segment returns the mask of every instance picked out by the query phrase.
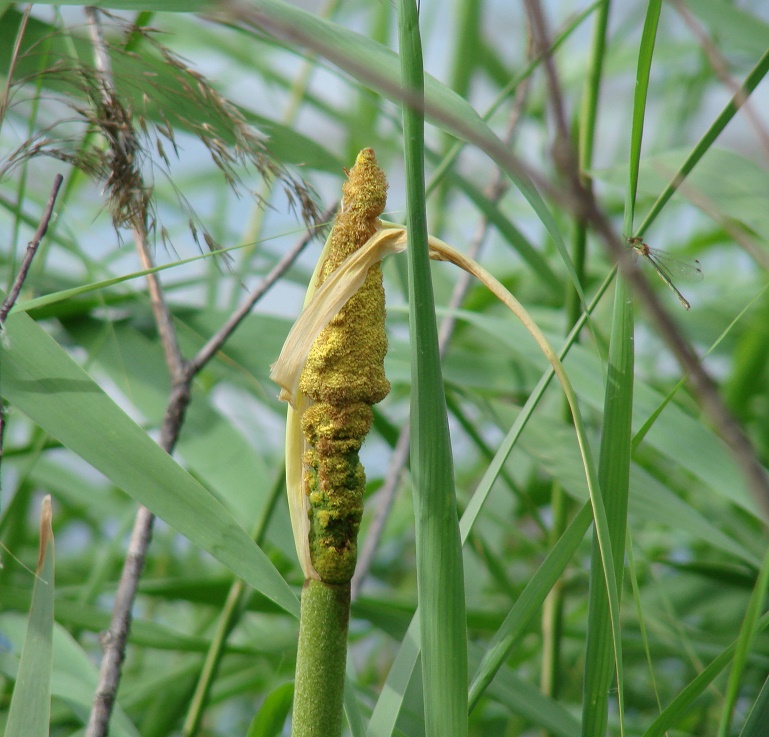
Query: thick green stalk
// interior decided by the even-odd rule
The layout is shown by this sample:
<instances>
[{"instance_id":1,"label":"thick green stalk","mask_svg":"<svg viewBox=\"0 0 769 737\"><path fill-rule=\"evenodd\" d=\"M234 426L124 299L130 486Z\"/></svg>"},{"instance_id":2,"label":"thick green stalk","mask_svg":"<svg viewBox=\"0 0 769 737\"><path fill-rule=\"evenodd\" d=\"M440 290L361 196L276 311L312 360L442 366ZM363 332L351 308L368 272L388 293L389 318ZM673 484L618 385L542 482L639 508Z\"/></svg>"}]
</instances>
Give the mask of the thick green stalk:
<instances>
[{"instance_id":1,"label":"thick green stalk","mask_svg":"<svg viewBox=\"0 0 769 737\"><path fill-rule=\"evenodd\" d=\"M403 111L409 242L409 318L412 352L411 459L416 527L417 581L422 645L422 669L425 716L425 734L429 737L465 737L468 727L468 693L467 640L462 557L454 485L453 466L438 345L432 284L429 266L425 206L424 147L424 78L417 8L413 0L399 0L399 38L402 84L408 96Z\"/></svg>"},{"instance_id":2,"label":"thick green stalk","mask_svg":"<svg viewBox=\"0 0 769 737\"><path fill-rule=\"evenodd\" d=\"M350 583L340 584L327 584L314 579L310 579L305 582L301 598L300 626L292 727L292 737L336 737L341 734L350 600Z\"/></svg>"}]
</instances>

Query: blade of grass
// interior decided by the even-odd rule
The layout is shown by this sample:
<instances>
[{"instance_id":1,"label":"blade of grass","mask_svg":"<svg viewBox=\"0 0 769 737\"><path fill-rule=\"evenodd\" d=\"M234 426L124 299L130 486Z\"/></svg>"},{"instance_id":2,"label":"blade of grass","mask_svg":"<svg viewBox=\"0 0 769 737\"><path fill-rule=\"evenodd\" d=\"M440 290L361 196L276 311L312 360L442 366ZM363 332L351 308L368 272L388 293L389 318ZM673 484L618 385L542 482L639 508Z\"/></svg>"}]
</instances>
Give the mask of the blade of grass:
<instances>
[{"instance_id":1,"label":"blade of grass","mask_svg":"<svg viewBox=\"0 0 769 737\"><path fill-rule=\"evenodd\" d=\"M390 737L395 729L395 725L421 652L420 621L419 610L417 609L403 638L400 647L391 667L386 680L371 716L366 733L368 737Z\"/></svg>"},{"instance_id":2,"label":"blade of grass","mask_svg":"<svg viewBox=\"0 0 769 737\"><path fill-rule=\"evenodd\" d=\"M749 714L743 729L740 733L740 737L762 737L765 733L767 724L769 724L769 678L767 678Z\"/></svg>"},{"instance_id":3,"label":"blade of grass","mask_svg":"<svg viewBox=\"0 0 769 737\"><path fill-rule=\"evenodd\" d=\"M466 620L463 566L453 474L453 465L442 376L429 258L425 197L424 150L424 115L422 106L408 105L403 107L403 118L409 242L408 261L409 322L412 348L411 461L416 529L417 584L422 642L422 671L426 736L431 737L464 737L468 728L467 685L468 677ZM398 0L398 30L403 88L413 97L424 99L424 77L417 5L413 0Z\"/></svg>"},{"instance_id":4,"label":"blade of grass","mask_svg":"<svg viewBox=\"0 0 769 737\"><path fill-rule=\"evenodd\" d=\"M48 737L51 702L51 681L53 658L54 593L54 544L52 526L51 497L46 495L41 508L39 555L26 636L20 659L17 679L10 705L5 733L6 737Z\"/></svg>"},{"instance_id":5,"label":"blade of grass","mask_svg":"<svg viewBox=\"0 0 769 737\"><path fill-rule=\"evenodd\" d=\"M769 583L769 551L767 551L754 586L737 642L735 654L728 680L717 737L725 737L729 734L734 710L739 696L740 687L750 653L757 633L759 616L764 604Z\"/></svg>"},{"instance_id":6,"label":"blade of grass","mask_svg":"<svg viewBox=\"0 0 769 737\"><path fill-rule=\"evenodd\" d=\"M586 503L574 518L516 601L502 625L492 639L473 677L469 691L470 708L473 709L496 673L506 660L510 652L538 611L551 589L562 573L583 538L593 519L590 503Z\"/></svg>"},{"instance_id":7,"label":"blade of grass","mask_svg":"<svg viewBox=\"0 0 769 737\"><path fill-rule=\"evenodd\" d=\"M734 656L737 646L737 640L731 644L692 680L643 733L641 737L661 737L677 724L679 719L683 718L693 703L715 680L718 676L727 666ZM763 615L759 621L756 631L761 632L769 626L769 613ZM763 735L763 731L758 733Z\"/></svg>"},{"instance_id":8,"label":"blade of grass","mask_svg":"<svg viewBox=\"0 0 769 737\"><path fill-rule=\"evenodd\" d=\"M90 292L99 290L137 278L189 263L227 253L231 251L247 247L245 244L206 252L189 258L118 276L45 295L17 303L11 312L29 312L53 305Z\"/></svg>"},{"instance_id":9,"label":"blade of grass","mask_svg":"<svg viewBox=\"0 0 769 737\"><path fill-rule=\"evenodd\" d=\"M632 300L625 280L620 277L617 282L604 407L604 416L599 463L599 479L609 527L616 591L610 593L606 585L607 572L603 564L603 553L596 535L592 554L588 614L588 622L583 703L582 733L585 737L606 733L611 685L616 667L620 730L624 733L624 709L621 644L619 628L619 595L622 585L629 485L634 361Z\"/></svg>"},{"instance_id":10,"label":"blade of grass","mask_svg":"<svg viewBox=\"0 0 769 737\"><path fill-rule=\"evenodd\" d=\"M604 408L604 418L599 465L600 480L611 531L611 557L615 566L617 591L621 590L627 522L629 483L634 366L632 301L626 282L621 276L617 281ZM620 730L624 733L624 707L621 644L618 618L619 602L603 585L607 578L605 569L599 574L598 568L602 558L596 538L592 557L582 717L582 733L584 737L605 733L607 729L610 687L616 667ZM660 0L654 0L648 5L639 52L630 145L629 168L624 217L625 232L632 230L649 74L661 5Z\"/></svg>"}]
</instances>

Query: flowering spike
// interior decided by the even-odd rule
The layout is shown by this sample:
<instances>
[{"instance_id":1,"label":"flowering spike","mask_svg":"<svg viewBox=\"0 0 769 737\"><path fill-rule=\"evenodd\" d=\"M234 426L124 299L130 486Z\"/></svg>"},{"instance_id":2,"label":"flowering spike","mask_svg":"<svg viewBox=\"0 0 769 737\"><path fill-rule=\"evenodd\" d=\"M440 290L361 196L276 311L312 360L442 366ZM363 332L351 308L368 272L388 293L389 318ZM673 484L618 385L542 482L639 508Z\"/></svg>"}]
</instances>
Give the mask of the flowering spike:
<instances>
[{"instance_id":1,"label":"flowering spike","mask_svg":"<svg viewBox=\"0 0 769 737\"><path fill-rule=\"evenodd\" d=\"M293 379L290 393L285 387L281 396L291 401L289 426L295 431L288 442L294 457L287 457L287 480L296 544L305 575L333 584L348 583L354 572L357 553L357 535L361 517L365 474L358 457L360 446L370 428L373 416L371 406L385 397L390 390L383 364L387 343L384 324L385 310L381 268L378 262L364 269L361 285L325 323L307 354L290 358L298 368L305 364L295 388ZM343 187L343 201L310 291L317 289L353 254L370 240L380 227L378 217L385 207L387 183L371 149L364 149L358 156ZM303 437L300 441L296 435L299 417ZM303 446L304 452L300 460L296 457ZM296 487L301 477L301 492Z\"/></svg>"}]
</instances>

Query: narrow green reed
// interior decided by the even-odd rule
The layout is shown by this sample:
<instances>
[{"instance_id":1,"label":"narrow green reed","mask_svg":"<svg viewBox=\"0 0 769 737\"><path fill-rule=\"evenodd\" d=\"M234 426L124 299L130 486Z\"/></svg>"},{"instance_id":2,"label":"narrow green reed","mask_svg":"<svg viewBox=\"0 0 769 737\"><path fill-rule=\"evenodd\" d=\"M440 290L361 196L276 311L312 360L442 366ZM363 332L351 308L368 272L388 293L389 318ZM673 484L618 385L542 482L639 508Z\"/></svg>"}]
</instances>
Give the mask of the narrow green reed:
<instances>
[{"instance_id":1,"label":"narrow green reed","mask_svg":"<svg viewBox=\"0 0 769 737\"><path fill-rule=\"evenodd\" d=\"M428 235L425 206L424 145L424 111L418 101L424 100L424 77L418 11L414 0L398 0L398 26L402 84L413 104L405 104L403 110L409 244L408 253L409 319L412 351L411 444L411 467L416 525L417 582L422 649L422 673L426 736L431 737L464 737L468 730L468 685L467 640L463 568L453 473L453 466L437 337L437 329L428 254Z\"/></svg>"},{"instance_id":2,"label":"narrow green reed","mask_svg":"<svg viewBox=\"0 0 769 737\"><path fill-rule=\"evenodd\" d=\"M633 312L631 295L626 281L621 275L617 278L604 406L599 465L599 479L610 536L610 551L616 585L614 606L618 609L622 586L629 486L634 363ZM585 661L582 736L587 737L606 733L609 703L616 673L621 731L624 716L622 662L616 617L612 617L610 597L598 537L594 535L589 589L587 643Z\"/></svg>"},{"instance_id":3,"label":"narrow green reed","mask_svg":"<svg viewBox=\"0 0 769 737\"><path fill-rule=\"evenodd\" d=\"M599 477L610 534L611 554L615 574L616 600L612 603L602 562L598 539L594 535L588 607L588 628L583 689L582 724L582 737L606 733L611 690L616 677L620 730L624 730L624 691L622 659L616 613L622 588L629 488L629 476L632 445L632 412L634 381L634 330L632 298L626 281L620 272L617 279L604 404L603 425L599 463ZM651 2L648 8L639 53L630 144L628 183L625 202L624 224L625 232L632 231L649 78L660 8L660 2Z\"/></svg>"}]
</instances>

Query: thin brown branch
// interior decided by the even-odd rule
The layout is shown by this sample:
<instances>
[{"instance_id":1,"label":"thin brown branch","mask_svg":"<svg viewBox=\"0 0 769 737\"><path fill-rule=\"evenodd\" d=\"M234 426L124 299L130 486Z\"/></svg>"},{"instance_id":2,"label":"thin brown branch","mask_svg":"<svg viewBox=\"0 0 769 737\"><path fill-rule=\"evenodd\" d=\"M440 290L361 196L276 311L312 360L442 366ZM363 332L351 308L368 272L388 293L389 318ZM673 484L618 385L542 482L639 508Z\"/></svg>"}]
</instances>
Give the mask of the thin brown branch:
<instances>
[{"instance_id":1,"label":"thin brown branch","mask_svg":"<svg viewBox=\"0 0 769 737\"><path fill-rule=\"evenodd\" d=\"M570 186L577 213L586 219L602 239L607 250L617 263L634 291L645 303L658 332L671 350L690 379L693 390L717 431L726 442L745 477L749 488L766 518L769 519L769 477L757 457L748 438L722 401L714 383L703 367L699 358L651 290L647 281L631 261L628 249L624 248L607 217L597 204L591 191L584 187L580 179L575 155L556 157L556 164L569 168L563 172ZM562 154L570 144L565 120L563 98L554 65L548 53L545 66L549 84L549 91L559 133L563 138L556 151ZM539 0L526 0L532 23L532 32L540 48L549 49L550 45L543 14Z\"/></svg>"},{"instance_id":2,"label":"thin brown branch","mask_svg":"<svg viewBox=\"0 0 769 737\"><path fill-rule=\"evenodd\" d=\"M120 678L120 672L125 655L127 637L130 632L131 612L151 537L155 516L141 505L136 518L118 588L111 624L105 639L99 682L85 737L102 737L106 735ZM181 378L173 382L161 429L159 444L167 453L171 454L179 437L187 407L191 399L191 387L195 376L216 353L257 302L290 267L296 258L316 234L312 231L304 236L280 261L262 282L191 361L185 363ZM336 205L329 212L335 212Z\"/></svg>"},{"instance_id":3,"label":"thin brown branch","mask_svg":"<svg viewBox=\"0 0 769 737\"><path fill-rule=\"evenodd\" d=\"M53 212L54 205L64 178L61 174L57 174L54 179L54 183L46 206L37 229L32 239L28 244L25 255L10 291L0 307L0 335L2 332L4 324L20 293L29 271L32 262L41 242L47 231ZM5 404L0 399L0 466L2 464L4 444L5 420Z\"/></svg>"},{"instance_id":4,"label":"thin brown branch","mask_svg":"<svg viewBox=\"0 0 769 737\"><path fill-rule=\"evenodd\" d=\"M112 618L109 629L102 635L102 646L104 651L99 675L99 679L86 731L86 737L105 737L109 730L109 721L112 713L120 680L121 670L131 625L131 613L151 536L154 516L146 507L140 505L135 521L115 598Z\"/></svg>"},{"instance_id":5,"label":"thin brown branch","mask_svg":"<svg viewBox=\"0 0 769 737\"><path fill-rule=\"evenodd\" d=\"M131 625L132 610L152 534L154 516L146 507L139 505L117 591L110 625L103 642L103 658L100 666L99 679L86 731L86 737L105 737L114 706ZM165 301L159 278L156 274L148 274L147 279L152 309L172 380L172 390L161 430L160 445L170 454L175 445L190 398L190 386L183 379L184 363L170 311ZM105 111L124 112L117 102L108 53L98 10L93 7L86 7L92 39L96 68L99 74ZM147 241L147 201L140 175L130 163L128 175L140 185L132 188L130 195L139 201L129 206L135 243L143 266L147 269L154 267ZM115 120L122 123L108 139L117 150L113 152L115 161L134 162L133 149L122 149L133 145L132 131L124 127L133 125L127 115L118 115Z\"/></svg>"},{"instance_id":6,"label":"thin brown branch","mask_svg":"<svg viewBox=\"0 0 769 737\"><path fill-rule=\"evenodd\" d=\"M37 229L32 239L28 244L25 255L16 278L8 295L0 307L0 326L4 323L19 296L33 259L48 228L59 191L63 182L62 174L57 174L54 179L54 183L43 215Z\"/></svg>"},{"instance_id":7,"label":"thin brown branch","mask_svg":"<svg viewBox=\"0 0 769 737\"><path fill-rule=\"evenodd\" d=\"M260 284L235 311L232 315L201 349L198 353L188 364L187 369L188 373L195 374L214 356L254 306L274 284L290 267L298 256L314 237L321 226L308 230L292 249L287 252ZM330 220L336 211L339 203L335 203L332 207L328 208L321 217L320 222L324 223Z\"/></svg>"},{"instance_id":8,"label":"thin brown branch","mask_svg":"<svg viewBox=\"0 0 769 737\"><path fill-rule=\"evenodd\" d=\"M154 272L146 275L151 307L169 371L173 382L183 380L185 373L185 363L179 345L176 331L171 313L166 301L160 280L159 275ZM136 222L133 229L134 240L140 260L144 268L148 270L155 266L147 241L146 221Z\"/></svg>"}]
</instances>

